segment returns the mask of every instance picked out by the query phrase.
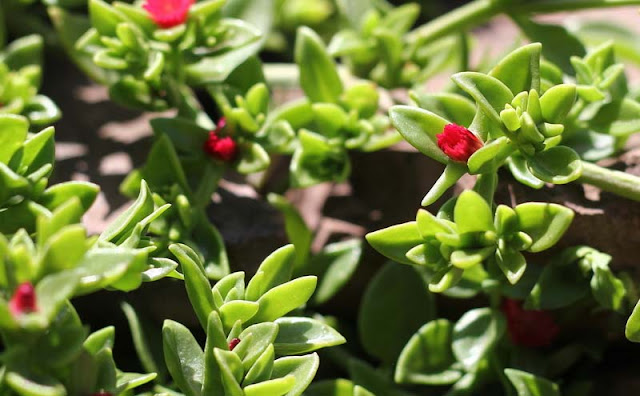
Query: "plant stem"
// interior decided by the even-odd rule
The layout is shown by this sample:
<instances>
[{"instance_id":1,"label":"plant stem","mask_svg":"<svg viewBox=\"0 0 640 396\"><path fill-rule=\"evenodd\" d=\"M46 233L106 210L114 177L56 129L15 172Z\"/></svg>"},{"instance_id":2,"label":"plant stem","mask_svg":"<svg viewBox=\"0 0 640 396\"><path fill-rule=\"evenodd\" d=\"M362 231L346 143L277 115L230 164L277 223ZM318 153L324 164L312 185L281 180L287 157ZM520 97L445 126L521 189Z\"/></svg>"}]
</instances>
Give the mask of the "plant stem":
<instances>
[{"instance_id":1,"label":"plant stem","mask_svg":"<svg viewBox=\"0 0 640 396\"><path fill-rule=\"evenodd\" d=\"M427 43L455 32L465 31L475 26L488 20L502 11L504 6L501 1L491 0L476 0L432 20L411 32L411 39L415 40L417 45Z\"/></svg>"},{"instance_id":2,"label":"plant stem","mask_svg":"<svg viewBox=\"0 0 640 396\"><path fill-rule=\"evenodd\" d=\"M541 0L539 1L526 1L521 4L517 4L510 8L510 11L516 13L544 13L565 11L592 8L599 8L621 6L629 6L640 5L640 0Z\"/></svg>"},{"instance_id":3,"label":"plant stem","mask_svg":"<svg viewBox=\"0 0 640 396\"><path fill-rule=\"evenodd\" d=\"M475 0L467 4L432 20L411 32L410 39L417 47L456 32L469 30L503 12L507 12L511 14L542 13L547 13L582 9L640 5L640 0L527 0L511 5L509 1L499 0Z\"/></svg>"},{"instance_id":4,"label":"plant stem","mask_svg":"<svg viewBox=\"0 0 640 396\"><path fill-rule=\"evenodd\" d=\"M635 176L624 172L607 169L588 162L582 161L583 169L582 175L578 180L579 182L592 185L597 187L604 191L610 192L623 197L640 202L640 177Z\"/></svg>"}]
</instances>

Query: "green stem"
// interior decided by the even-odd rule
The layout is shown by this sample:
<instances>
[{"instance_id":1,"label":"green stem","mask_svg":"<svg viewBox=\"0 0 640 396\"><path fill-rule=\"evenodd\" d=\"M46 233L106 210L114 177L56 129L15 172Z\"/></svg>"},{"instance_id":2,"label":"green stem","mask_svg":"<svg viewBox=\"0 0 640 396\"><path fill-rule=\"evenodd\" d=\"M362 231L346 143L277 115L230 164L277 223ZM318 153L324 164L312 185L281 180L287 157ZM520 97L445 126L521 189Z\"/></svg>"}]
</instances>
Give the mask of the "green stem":
<instances>
[{"instance_id":1,"label":"green stem","mask_svg":"<svg viewBox=\"0 0 640 396\"><path fill-rule=\"evenodd\" d=\"M511 14L542 13L548 13L582 9L640 5L640 0L527 0L520 3L512 4L508 1L502 0L476 0L432 20L411 32L409 37L415 48L453 33L469 30L503 12L507 12Z\"/></svg>"},{"instance_id":2,"label":"green stem","mask_svg":"<svg viewBox=\"0 0 640 396\"><path fill-rule=\"evenodd\" d=\"M607 169L588 162L582 161L583 169L582 175L577 181L595 186L605 191L636 201L640 201L640 178L624 172Z\"/></svg>"},{"instance_id":3,"label":"green stem","mask_svg":"<svg viewBox=\"0 0 640 396\"><path fill-rule=\"evenodd\" d=\"M456 32L469 30L475 26L484 22L503 11L504 7L503 2L494 0L476 0L430 21L426 24L418 28L411 33L411 38L415 40L417 45L421 45Z\"/></svg>"},{"instance_id":4,"label":"green stem","mask_svg":"<svg viewBox=\"0 0 640 396\"><path fill-rule=\"evenodd\" d=\"M526 1L521 4L517 4L510 8L511 12L520 13L545 13L566 11L593 8L599 8L623 6L629 6L640 5L640 0L541 0L539 1Z\"/></svg>"}]
</instances>

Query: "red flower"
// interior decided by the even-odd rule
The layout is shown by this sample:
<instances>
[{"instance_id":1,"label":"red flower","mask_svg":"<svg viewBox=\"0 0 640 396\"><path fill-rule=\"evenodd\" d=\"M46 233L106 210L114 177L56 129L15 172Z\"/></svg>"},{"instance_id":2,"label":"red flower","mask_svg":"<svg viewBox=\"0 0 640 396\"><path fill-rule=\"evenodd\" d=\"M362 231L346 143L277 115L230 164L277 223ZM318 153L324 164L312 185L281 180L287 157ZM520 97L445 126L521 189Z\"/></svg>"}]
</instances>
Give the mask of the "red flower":
<instances>
[{"instance_id":1,"label":"red flower","mask_svg":"<svg viewBox=\"0 0 640 396\"><path fill-rule=\"evenodd\" d=\"M33 286L30 282L26 282L19 285L16 289L14 293L9 302L9 306L11 313L15 316L36 311L37 311L35 290Z\"/></svg>"},{"instance_id":2,"label":"red flower","mask_svg":"<svg viewBox=\"0 0 640 396\"><path fill-rule=\"evenodd\" d=\"M225 118L221 118L217 125L216 129L209 132L209 137L204 144L204 149L207 154L219 160L226 162L231 162L236 158L238 149L237 148L237 144L230 136L220 137L220 132L225 128L226 124Z\"/></svg>"},{"instance_id":3,"label":"red flower","mask_svg":"<svg viewBox=\"0 0 640 396\"><path fill-rule=\"evenodd\" d=\"M540 310L524 310L519 301L508 299L504 299L502 306L502 310L505 314L507 319L507 324L510 337L514 344L529 347L542 347L550 345L559 333L559 328L552 316L548 312Z\"/></svg>"},{"instance_id":4,"label":"red flower","mask_svg":"<svg viewBox=\"0 0 640 396\"><path fill-rule=\"evenodd\" d=\"M162 28L170 28L185 23L190 6L194 3L194 0L147 0L143 6L143 7L149 14L155 23Z\"/></svg>"},{"instance_id":5,"label":"red flower","mask_svg":"<svg viewBox=\"0 0 640 396\"><path fill-rule=\"evenodd\" d=\"M449 124L444 127L444 131L436 136L438 145L445 154L454 161L466 163L470 156L483 146L482 141L475 136L471 131L461 126L454 124Z\"/></svg>"},{"instance_id":6,"label":"red flower","mask_svg":"<svg viewBox=\"0 0 640 396\"><path fill-rule=\"evenodd\" d=\"M238 338L234 338L229 342L228 346L230 351L234 351L232 350L242 341Z\"/></svg>"}]
</instances>

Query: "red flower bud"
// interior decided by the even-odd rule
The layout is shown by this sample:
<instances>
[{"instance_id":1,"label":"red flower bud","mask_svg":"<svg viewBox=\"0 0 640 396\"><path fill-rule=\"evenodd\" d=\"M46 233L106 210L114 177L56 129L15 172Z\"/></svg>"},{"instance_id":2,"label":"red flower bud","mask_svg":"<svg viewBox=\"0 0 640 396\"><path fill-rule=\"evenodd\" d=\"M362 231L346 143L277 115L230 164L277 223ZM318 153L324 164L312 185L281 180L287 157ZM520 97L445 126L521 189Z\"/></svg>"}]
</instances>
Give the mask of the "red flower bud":
<instances>
[{"instance_id":1,"label":"red flower bud","mask_svg":"<svg viewBox=\"0 0 640 396\"><path fill-rule=\"evenodd\" d=\"M148 12L150 16L157 25L162 28L170 28L185 23L188 16L189 7L194 3L194 0L146 0L143 8Z\"/></svg>"},{"instance_id":2,"label":"red flower bud","mask_svg":"<svg viewBox=\"0 0 640 396\"><path fill-rule=\"evenodd\" d=\"M16 289L14 293L9 302L9 306L11 313L15 316L36 311L37 311L35 290L33 286L30 282L26 282L19 285Z\"/></svg>"},{"instance_id":3,"label":"red flower bud","mask_svg":"<svg viewBox=\"0 0 640 396\"><path fill-rule=\"evenodd\" d=\"M229 342L228 346L230 351L234 351L232 350L242 341L238 338L234 338Z\"/></svg>"},{"instance_id":4,"label":"red flower bud","mask_svg":"<svg viewBox=\"0 0 640 396\"><path fill-rule=\"evenodd\" d=\"M204 149L207 154L219 160L226 162L231 162L236 158L238 149L237 144L230 136L220 137L220 132L225 128L226 124L225 118L222 118L218 123L216 129L209 132L209 137L204 144Z\"/></svg>"},{"instance_id":5,"label":"red flower bud","mask_svg":"<svg viewBox=\"0 0 640 396\"><path fill-rule=\"evenodd\" d=\"M455 124L449 124L444 127L443 133L436 135L438 147L450 158L455 161L466 163L471 155L484 146L482 142L475 134L463 127Z\"/></svg>"},{"instance_id":6,"label":"red flower bud","mask_svg":"<svg viewBox=\"0 0 640 396\"><path fill-rule=\"evenodd\" d=\"M553 317L548 312L540 310L524 310L519 301L508 299L504 299L502 306L502 310L505 314L507 319L507 325L510 337L514 344L529 347L542 347L550 345L556 337L560 330Z\"/></svg>"}]
</instances>

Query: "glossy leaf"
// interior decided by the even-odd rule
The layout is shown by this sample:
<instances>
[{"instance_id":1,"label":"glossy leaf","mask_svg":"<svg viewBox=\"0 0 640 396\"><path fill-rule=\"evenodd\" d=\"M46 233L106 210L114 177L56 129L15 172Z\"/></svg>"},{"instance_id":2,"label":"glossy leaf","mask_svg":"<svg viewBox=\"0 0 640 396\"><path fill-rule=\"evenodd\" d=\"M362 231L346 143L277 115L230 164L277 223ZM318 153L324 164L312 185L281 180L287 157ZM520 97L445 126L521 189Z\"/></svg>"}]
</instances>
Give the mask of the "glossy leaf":
<instances>
[{"instance_id":1,"label":"glossy leaf","mask_svg":"<svg viewBox=\"0 0 640 396\"><path fill-rule=\"evenodd\" d=\"M394 378L396 382L409 384L440 385L452 384L462 377L462 372L451 367L456 362L451 349L452 335L452 325L447 319L439 319L427 323L411 338L402 351L398 360Z\"/></svg>"},{"instance_id":2,"label":"glossy leaf","mask_svg":"<svg viewBox=\"0 0 640 396\"><path fill-rule=\"evenodd\" d=\"M539 252L547 249L554 245L559 240L569 227L574 217L574 212L570 209L560 205L545 203L527 203L516 206L515 210L520 224L520 229L532 238L533 243L527 250L531 252Z\"/></svg>"},{"instance_id":3,"label":"glossy leaf","mask_svg":"<svg viewBox=\"0 0 640 396\"><path fill-rule=\"evenodd\" d=\"M323 348L342 344L346 342L345 338L330 326L315 319L300 317L284 317L276 320L279 329L277 338L274 343L276 353L280 355L293 355L311 352Z\"/></svg>"},{"instance_id":4,"label":"glossy leaf","mask_svg":"<svg viewBox=\"0 0 640 396\"><path fill-rule=\"evenodd\" d=\"M315 32L308 28L304 27L298 29L295 48L295 59L300 69L300 85L309 99L314 102L336 103L343 90L342 82L337 72L336 65L328 54L324 45L321 39Z\"/></svg>"},{"instance_id":5,"label":"glossy leaf","mask_svg":"<svg viewBox=\"0 0 640 396\"><path fill-rule=\"evenodd\" d=\"M467 311L454 326L452 347L455 357L469 370L473 370L492 350L505 332L506 326L504 318L500 313L489 308L481 308Z\"/></svg>"},{"instance_id":6,"label":"glossy leaf","mask_svg":"<svg viewBox=\"0 0 640 396\"><path fill-rule=\"evenodd\" d=\"M393 263L387 263L376 275L370 283L363 297L358 318L358 328L361 342L365 349L370 355L389 363L395 362L404 346L411 336L426 322L434 318L434 301L424 281L414 268Z\"/></svg>"}]
</instances>

